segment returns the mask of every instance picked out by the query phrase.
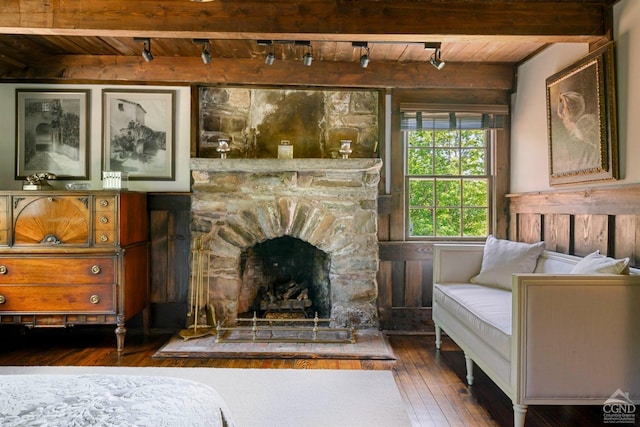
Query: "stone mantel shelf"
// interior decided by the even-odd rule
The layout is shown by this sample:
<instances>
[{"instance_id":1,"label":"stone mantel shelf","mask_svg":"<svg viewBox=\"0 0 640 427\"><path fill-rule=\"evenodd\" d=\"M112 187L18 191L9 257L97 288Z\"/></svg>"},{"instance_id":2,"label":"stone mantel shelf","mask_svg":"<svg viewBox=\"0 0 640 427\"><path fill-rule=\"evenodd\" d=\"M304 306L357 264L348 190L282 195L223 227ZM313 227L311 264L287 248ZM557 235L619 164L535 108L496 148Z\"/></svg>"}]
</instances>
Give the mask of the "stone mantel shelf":
<instances>
[{"instance_id":1,"label":"stone mantel shelf","mask_svg":"<svg viewBox=\"0 0 640 427\"><path fill-rule=\"evenodd\" d=\"M231 159L209 158L190 158L190 170L195 170L221 172L288 172L307 171L311 172L316 171L360 171L379 170L382 165L382 160L377 158L331 159L311 158L287 159Z\"/></svg>"}]
</instances>

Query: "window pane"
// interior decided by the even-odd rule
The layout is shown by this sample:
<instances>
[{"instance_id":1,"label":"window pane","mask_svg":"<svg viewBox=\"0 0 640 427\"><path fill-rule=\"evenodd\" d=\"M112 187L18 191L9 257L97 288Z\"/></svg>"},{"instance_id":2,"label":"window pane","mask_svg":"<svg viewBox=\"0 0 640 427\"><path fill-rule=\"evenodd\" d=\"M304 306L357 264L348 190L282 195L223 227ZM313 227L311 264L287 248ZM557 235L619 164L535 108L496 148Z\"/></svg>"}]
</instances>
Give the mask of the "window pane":
<instances>
[{"instance_id":1,"label":"window pane","mask_svg":"<svg viewBox=\"0 0 640 427\"><path fill-rule=\"evenodd\" d=\"M488 220L487 209L477 208L469 208L463 210L464 236L467 237L477 237L486 236L488 233Z\"/></svg>"},{"instance_id":2,"label":"window pane","mask_svg":"<svg viewBox=\"0 0 640 427\"><path fill-rule=\"evenodd\" d=\"M437 225L436 234L438 236L461 236L460 219L460 209L438 208L436 211L436 221Z\"/></svg>"},{"instance_id":3,"label":"window pane","mask_svg":"<svg viewBox=\"0 0 640 427\"><path fill-rule=\"evenodd\" d=\"M440 207L459 207L461 203L461 187L460 180L438 180L436 183L436 198L437 202L436 205Z\"/></svg>"},{"instance_id":4,"label":"window pane","mask_svg":"<svg viewBox=\"0 0 640 427\"><path fill-rule=\"evenodd\" d=\"M485 130L463 130L460 137L461 139L461 147L474 147L478 148L485 147Z\"/></svg>"},{"instance_id":5,"label":"window pane","mask_svg":"<svg viewBox=\"0 0 640 427\"><path fill-rule=\"evenodd\" d=\"M462 175L486 175L485 149L461 149L461 165Z\"/></svg>"},{"instance_id":6,"label":"window pane","mask_svg":"<svg viewBox=\"0 0 640 427\"><path fill-rule=\"evenodd\" d=\"M435 175L459 175L459 167L460 163L459 154L459 150L453 149L434 149L435 163Z\"/></svg>"},{"instance_id":7,"label":"window pane","mask_svg":"<svg viewBox=\"0 0 640 427\"><path fill-rule=\"evenodd\" d=\"M408 133L408 141L409 147L428 147L433 146L433 131L414 131Z\"/></svg>"},{"instance_id":8,"label":"window pane","mask_svg":"<svg viewBox=\"0 0 640 427\"><path fill-rule=\"evenodd\" d=\"M433 180L410 179L409 184L409 193L410 200L409 205L412 207L431 207L434 205L433 188Z\"/></svg>"},{"instance_id":9,"label":"window pane","mask_svg":"<svg viewBox=\"0 0 640 427\"><path fill-rule=\"evenodd\" d=\"M441 147L459 147L458 136L458 131L435 131L435 145Z\"/></svg>"},{"instance_id":10,"label":"window pane","mask_svg":"<svg viewBox=\"0 0 640 427\"><path fill-rule=\"evenodd\" d=\"M432 149L412 148L408 150L407 170L408 175L433 175L433 158Z\"/></svg>"},{"instance_id":11,"label":"window pane","mask_svg":"<svg viewBox=\"0 0 640 427\"><path fill-rule=\"evenodd\" d=\"M434 235L433 222L433 215L431 209L409 209L409 234L413 237L419 237L432 236Z\"/></svg>"},{"instance_id":12,"label":"window pane","mask_svg":"<svg viewBox=\"0 0 640 427\"><path fill-rule=\"evenodd\" d=\"M488 181L485 179L481 180L477 179L464 179L463 184L463 197L462 202L464 206L468 206L483 207L488 206Z\"/></svg>"}]
</instances>

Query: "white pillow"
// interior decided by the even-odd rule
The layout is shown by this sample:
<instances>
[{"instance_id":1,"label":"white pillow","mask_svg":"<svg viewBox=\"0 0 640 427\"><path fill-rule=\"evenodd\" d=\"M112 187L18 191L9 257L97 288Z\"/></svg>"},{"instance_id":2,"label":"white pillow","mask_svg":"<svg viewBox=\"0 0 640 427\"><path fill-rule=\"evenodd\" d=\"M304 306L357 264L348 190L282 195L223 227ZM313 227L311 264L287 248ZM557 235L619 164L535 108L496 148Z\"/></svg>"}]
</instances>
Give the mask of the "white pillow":
<instances>
[{"instance_id":1,"label":"white pillow","mask_svg":"<svg viewBox=\"0 0 640 427\"><path fill-rule=\"evenodd\" d=\"M484 248L481 270L479 274L471 278L471 283L491 286L495 286L509 290L512 290L512 273L532 273L536 266L537 260L544 249L544 242L540 242L532 244L499 239L495 238L493 235L489 235L486 240Z\"/></svg>"},{"instance_id":2,"label":"white pillow","mask_svg":"<svg viewBox=\"0 0 640 427\"><path fill-rule=\"evenodd\" d=\"M628 270L629 258L617 259L601 255L598 250L581 259L573 268L571 272L573 274L596 274L600 273L617 274L628 274Z\"/></svg>"}]
</instances>

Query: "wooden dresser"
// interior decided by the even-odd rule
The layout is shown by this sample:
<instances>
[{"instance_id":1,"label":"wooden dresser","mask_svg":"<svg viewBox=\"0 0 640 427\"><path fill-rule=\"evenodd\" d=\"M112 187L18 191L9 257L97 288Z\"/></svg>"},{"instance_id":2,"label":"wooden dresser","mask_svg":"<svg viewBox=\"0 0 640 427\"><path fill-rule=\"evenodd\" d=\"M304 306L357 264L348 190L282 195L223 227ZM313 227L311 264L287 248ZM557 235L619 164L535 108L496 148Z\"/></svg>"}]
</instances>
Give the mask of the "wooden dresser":
<instances>
[{"instance_id":1,"label":"wooden dresser","mask_svg":"<svg viewBox=\"0 0 640 427\"><path fill-rule=\"evenodd\" d=\"M76 325L115 325L117 349L119 353L123 350L126 331L125 322L148 306L148 223L147 200L145 193L117 191L13 191L0 193L0 324L19 324L29 327L64 327ZM144 315L145 329L148 325Z\"/></svg>"}]
</instances>

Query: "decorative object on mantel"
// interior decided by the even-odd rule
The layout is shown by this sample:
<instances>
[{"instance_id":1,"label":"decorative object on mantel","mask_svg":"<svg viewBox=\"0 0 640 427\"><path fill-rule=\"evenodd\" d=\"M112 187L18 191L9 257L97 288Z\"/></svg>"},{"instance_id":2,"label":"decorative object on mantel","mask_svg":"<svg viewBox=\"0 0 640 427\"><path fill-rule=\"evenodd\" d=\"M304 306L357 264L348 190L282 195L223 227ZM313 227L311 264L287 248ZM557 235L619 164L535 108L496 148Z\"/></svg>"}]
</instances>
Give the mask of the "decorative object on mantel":
<instances>
[{"instance_id":1,"label":"decorative object on mantel","mask_svg":"<svg viewBox=\"0 0 640 427\"><path fill-rule=\"evenodd\" d=\"M23 184L22 189L25 190L48 190L53 188L48 182L48 180L54 180L57 178L55 174L47 172L43 172L41 173L37 173L27 176Z\"/></svg>"},{"instance_id":2,"label":"decorative object on mantel","mask_svg":"<svg viewBox=\"0 0 640 427\"><path fill-rule=\"evenodd\" d=\"M352 153L351 144L352 140L340 140L340 147L339 151L342 156L343 159L348 159L350 154Z\"/></svg>"},{"instance_id":3,"label":"decorative object on mantel","mask_svg":"<svg viewBox=\"0 0 640 427\"><path fill-rule=\"evenodd\" d=\"M226 159L227 157L228 152L230 151L229 142L227 139L219 139L218 142L218 147L215 151L219 152L222 159Z\"/></svg>"},{"instance_id":4,"label":"decorative object on mantel","mask_svg":"<svg viewBox=\"0 0 640 427\"><path fill-rule=\"evenodd\" d=\"M278 158L281 159L292 159L293 157L293 144L292 146L289 140L281 140L281 141L278 147Z\"/></svg>"}]
</instances>

